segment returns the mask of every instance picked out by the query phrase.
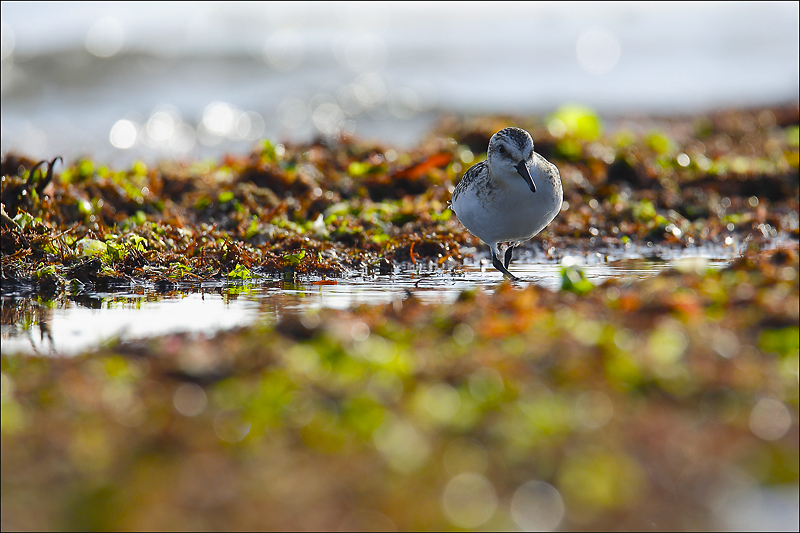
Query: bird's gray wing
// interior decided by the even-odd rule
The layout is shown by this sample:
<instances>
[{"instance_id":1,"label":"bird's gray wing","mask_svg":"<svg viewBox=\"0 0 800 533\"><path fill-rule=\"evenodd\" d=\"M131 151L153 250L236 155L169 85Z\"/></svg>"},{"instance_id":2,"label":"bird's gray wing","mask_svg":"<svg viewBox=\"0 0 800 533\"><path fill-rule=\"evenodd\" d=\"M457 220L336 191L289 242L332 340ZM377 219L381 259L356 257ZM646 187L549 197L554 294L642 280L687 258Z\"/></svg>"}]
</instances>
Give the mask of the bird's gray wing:
<instances>
[{"instance_id":1,"label":"bird's gray wing","mask_svg":"<svg viewBox=\"0 0 800 533\"><path fill-rule=\"evenodd\" d=\"M454 189L451 199L451 204L456 200L458 196L482 175L486 168L486 161L482 161L473 166L465 172L461 179Z\"/></svg>"}]
</instances>

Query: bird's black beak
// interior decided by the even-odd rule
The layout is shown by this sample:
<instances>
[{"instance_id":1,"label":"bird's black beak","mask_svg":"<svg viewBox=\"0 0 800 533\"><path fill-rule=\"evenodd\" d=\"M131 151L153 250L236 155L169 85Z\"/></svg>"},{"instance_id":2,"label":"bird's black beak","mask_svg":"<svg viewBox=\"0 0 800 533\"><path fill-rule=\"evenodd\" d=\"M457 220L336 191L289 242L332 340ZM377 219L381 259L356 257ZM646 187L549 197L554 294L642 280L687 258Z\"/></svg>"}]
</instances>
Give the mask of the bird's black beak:
<instances>
[{"instance_id":1,"label":"bird's black beak","mask_svg":"<svg viewBox=\"0 0 800 533\"><path fill-rule=\"evenodd\" d=\"M525 163L525 161L521 161L520 163L515 166L517 171L525 180L529 187L532 192L536 193L536 188L535 184Z\"/></svg>"}]
</instances>

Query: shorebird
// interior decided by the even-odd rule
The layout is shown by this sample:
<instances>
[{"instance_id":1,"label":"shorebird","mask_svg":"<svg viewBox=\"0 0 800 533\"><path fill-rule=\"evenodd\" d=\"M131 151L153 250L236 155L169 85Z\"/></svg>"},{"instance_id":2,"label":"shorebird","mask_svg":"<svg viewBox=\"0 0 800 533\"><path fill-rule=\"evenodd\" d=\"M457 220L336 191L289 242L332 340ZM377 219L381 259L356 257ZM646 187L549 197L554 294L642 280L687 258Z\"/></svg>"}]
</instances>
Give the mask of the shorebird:
<instances>
[{"instance_id":1,"label":"shorebird","mask_svg":"<svg viewBox=\"0 0 800 533\"><path fill-rule=\"evenodd\" d=\"M491 247L492 263L495 268L513 280L518 279L508 269L514 248L535 236L551 222L561 209L563 197L562 185L558 169L539 154L534 152L533 139L528 132L520 128L511 127L500 130L491 137L487 153L487 159L471 167L464 175L454 190L451 200L451 207L467 230Z\"/></svg>"}]
</instances>

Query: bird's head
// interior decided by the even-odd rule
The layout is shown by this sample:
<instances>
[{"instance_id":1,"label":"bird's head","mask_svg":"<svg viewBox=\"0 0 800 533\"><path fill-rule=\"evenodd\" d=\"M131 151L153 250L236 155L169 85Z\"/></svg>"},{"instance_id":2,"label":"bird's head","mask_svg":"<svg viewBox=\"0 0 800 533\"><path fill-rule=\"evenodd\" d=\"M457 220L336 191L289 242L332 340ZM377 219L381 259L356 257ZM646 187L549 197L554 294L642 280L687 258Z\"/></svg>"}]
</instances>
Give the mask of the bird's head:
<instances>
[{"instance_id":1,"label":"bird's head","mask_svg":"<svg viewBox=\"0 0 800 533\"><path fill-rule=\"evenodd\" d=\"M509 175L515 173L526 183L532 192L536 193L536 186L531 176L530 169L533 164L533 140L529 133L521 128L509 127L501 130L494 134L490 140L487 154L488 164L493 171Z\"/></svg>"}]
</instances>

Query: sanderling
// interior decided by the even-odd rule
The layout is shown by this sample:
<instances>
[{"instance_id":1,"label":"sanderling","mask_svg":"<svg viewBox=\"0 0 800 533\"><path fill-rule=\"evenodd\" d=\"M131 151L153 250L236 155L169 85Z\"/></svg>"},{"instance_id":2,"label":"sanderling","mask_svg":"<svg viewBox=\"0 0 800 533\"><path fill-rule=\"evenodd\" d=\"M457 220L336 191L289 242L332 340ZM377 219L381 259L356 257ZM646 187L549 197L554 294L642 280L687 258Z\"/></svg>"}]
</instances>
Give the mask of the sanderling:
<instances>
[{"instance_id":1,"label":"sanderling","mask_svg":"<svg viewBox=\"0 0 800 533\"><path fill-rule=\"evenodd\" d=\"M452 194L451 205L459 220L469 231L491 247L493 267L512 279L518 279L506 269L511 261L513 248L536 235L550 223L561 209L563 197L562 186L558 169L539 154L533 151L533 141L531 135L523 129L512 127L501 130L493 135L488 146L487 159L471 167L464 175Z\"/></svg>"}]
</instances>

